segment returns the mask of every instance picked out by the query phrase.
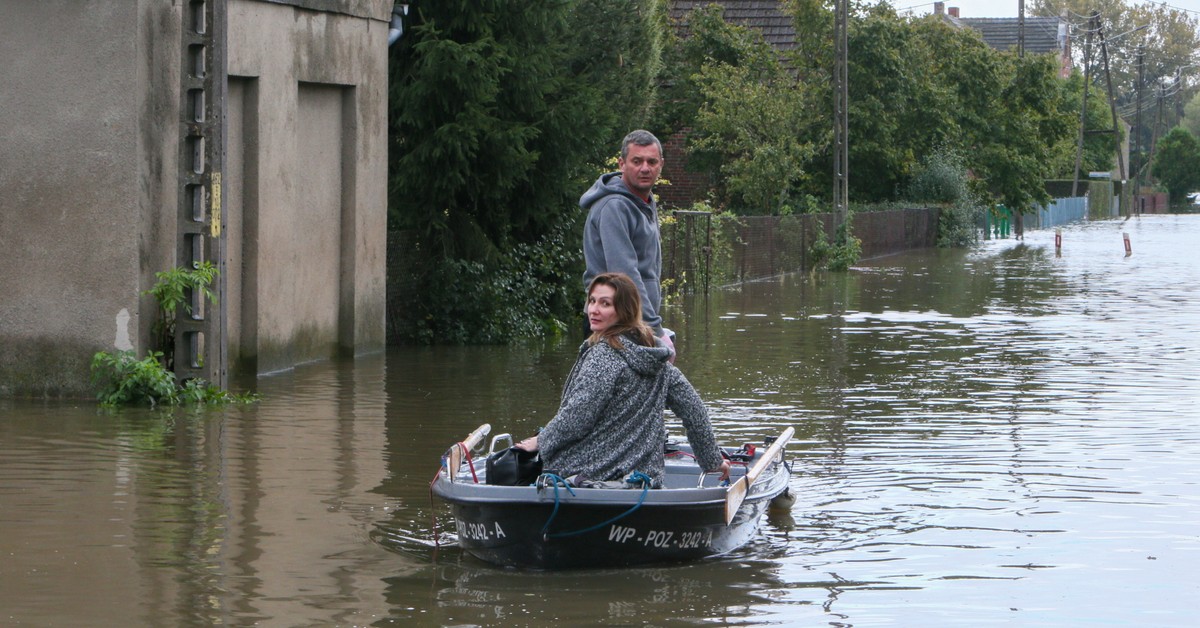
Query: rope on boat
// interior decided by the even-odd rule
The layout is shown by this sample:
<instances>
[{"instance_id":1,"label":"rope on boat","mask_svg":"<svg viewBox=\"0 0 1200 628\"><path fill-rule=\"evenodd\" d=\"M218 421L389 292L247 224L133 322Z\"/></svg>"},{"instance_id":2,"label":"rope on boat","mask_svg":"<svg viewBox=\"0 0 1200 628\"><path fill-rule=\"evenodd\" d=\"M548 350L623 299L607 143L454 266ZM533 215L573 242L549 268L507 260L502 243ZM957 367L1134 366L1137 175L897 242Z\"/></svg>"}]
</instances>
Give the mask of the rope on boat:
<instances>
[{"instance_id":1,"label":"rope on boat","mask_svg":"<svg viewBox=\"0 0 1200 628\"><path fill-rule=\"evenodd\" d=\"M550 524L556 516L560 506L558 488L560 484L569 491L572 496L576 496L570 484L564 478L552 473L544 473L539 476L536 483L539 489L545 486L543 479L548 479L554 490L554 506L550 516L544 525L542 531L544 537L549 536L547 532Z\"/></svg>"},{"instance_id":2,"label":"rope on boat","mask_svg":"<svg viewBox=\"0 0 1200 628\"><path fill-rule=\"evenodd\" d=\"M429 492L430 510L433 538L434 539L435 549L440 548L440 537L434 492L434 487L441 472L439 471L435 474L429 485Z\"/></svg>"},{"instance_id":3,"label":"rope on boat","mask_svg":"<svg viewBox=\"0 0 1200 628\"><path fill-rule=\"evenodd\" d=\"M539 477L538 482L541 486L541 478L546 477L550 478L554 491L555 503L551 514L542 530L544 538L560 538L578 535L597 530L617 521L631 514L641 507L652 483L652 479L642 472L634 471L625 481L629 484L641 483L643 490L636 504L628 510L608 520L580 530L568 532L549 533L548 529L557 514L559 506L558 486L560 482L574 497L575 494L570 485L566 480L554 474L546 473Z\"/></svg>"},{"instance_id":4,"label":"rope on boat","mask_svg":"<svg viewBox=\"0 0 1200 628\"><path fill-rule=\"evenodd\" d=\"M459 441L457 445L463 453L466 461L471 471L472 477L475 484L479 483L471 456L470 451L463 442ZM457 470L451 470L452 473L457 473Z\"/></svg>"}]
</instances>

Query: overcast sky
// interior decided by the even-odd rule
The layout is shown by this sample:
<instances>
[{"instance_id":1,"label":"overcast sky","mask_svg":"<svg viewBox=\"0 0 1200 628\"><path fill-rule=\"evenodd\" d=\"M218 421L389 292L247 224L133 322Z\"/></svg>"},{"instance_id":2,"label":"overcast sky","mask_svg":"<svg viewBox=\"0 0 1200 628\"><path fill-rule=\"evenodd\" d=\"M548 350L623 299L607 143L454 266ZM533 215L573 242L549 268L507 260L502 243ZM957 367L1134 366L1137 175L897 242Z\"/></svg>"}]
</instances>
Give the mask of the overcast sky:
<instances>
[{"instance_id":1,"label":"overcast sky","mask_svg":"<svg viewBox=\"0 0 1200 628\"><path fill-rule=\"evenodd\" d=\"M960 7L960 17L1017 17L1019 9L1019 0L945 0L945 7ZM910 10L915 14L919 15L933 12L934 3L921 0L892 0L891 4L901 13ZM1192 17L1200 17L1200 0L1168 0L1164 3L1171 7L1188 11ZM1026 0L1026 15L1030 17L1033 0ZM1147 3L1136 0L1126 0L1131 4L1142 4ZM1154 2L1155 5L1163 2Z\"/></svg>"}]
</instances>

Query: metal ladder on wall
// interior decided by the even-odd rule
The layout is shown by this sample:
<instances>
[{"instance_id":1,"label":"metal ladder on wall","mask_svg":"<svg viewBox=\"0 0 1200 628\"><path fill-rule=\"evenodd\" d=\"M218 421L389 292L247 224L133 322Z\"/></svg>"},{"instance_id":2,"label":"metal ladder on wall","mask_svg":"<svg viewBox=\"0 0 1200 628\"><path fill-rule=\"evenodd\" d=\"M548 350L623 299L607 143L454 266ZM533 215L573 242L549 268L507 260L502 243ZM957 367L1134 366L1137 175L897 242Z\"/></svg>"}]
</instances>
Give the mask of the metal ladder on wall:
<instances>
[{"instance_id":1,"label":"metal ladder on wall","mask_svg":"<svg viewBox=\"0 0 1200 628\"><path fill-rule=\"evenodd\" d=\"M191 269L207 260L217 267L218 275L210 288L216 298L213 303L195 291L188 296L191 312L179 307L175 323L174 370L180 382L198 377L224 389L228 384L226 340L226 262L221 193L221 175L225 160L227 67L226 62L226 0L187 0L182 11L181 97L179 147L179 186L176 252L177 266Z\"/></svg>"}]
</instances>

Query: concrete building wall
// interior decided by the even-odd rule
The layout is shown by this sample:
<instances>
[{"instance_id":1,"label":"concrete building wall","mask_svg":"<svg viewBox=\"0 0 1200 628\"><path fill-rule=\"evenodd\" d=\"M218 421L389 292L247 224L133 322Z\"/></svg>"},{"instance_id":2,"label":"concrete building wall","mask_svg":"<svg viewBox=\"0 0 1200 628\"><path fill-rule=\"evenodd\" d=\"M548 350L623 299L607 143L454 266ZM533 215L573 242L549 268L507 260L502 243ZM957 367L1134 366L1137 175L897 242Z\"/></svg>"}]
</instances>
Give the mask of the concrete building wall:
<instances>
[{"instance_id":1,"label":"concrete building wall","mask_svg":"<svg viewBox=\"0 0 1200 628\"><path fill-rule=\"evenodd\" d=\"M384 342L384 264L386 252L386 190L387 22L278 4L235 0L229 4L229 63L231 106L227 171L239 163L242 170L228 175L240 182L239 207L229 207L231 223L227 248L240 266L240 308L229 310L230 352L240 367L264 373L308 360L381 348Z\"/></svg>"},{"instance_id":2,"label":"concrete building wall","mask_svg":"<svg viewBox=\"0 0 1200 628\"><path fill-rule=\"evenodd\" d=\"M158 40L147 31L177 12L168 4L63 0L5 3L0 24L0 108L0 251L0 395L89 395L88 365L95 350L128 349L142 346L149 321L138 294L144 287L141 261L156 232L154 220L144 221L147 202L157 198L155 173L174 164L173 158L147 159L144 146L162 135L144 133L146 114L172 116L172 110L158 111L148 91L162 75L149 75L144 59L154 56ZM170 75L178 65L167 57L163 74Z\"/></svg>"},{"instance_id":3,"label":"concrete building wall","mask_svg":"<svg viewBox=\"0 0 1200 628\"><path fill-rule=\"evenodd\" d=\"M149 346L157 307L143 292L155 284L155 273L174 266L177 213L181 12L188 3L168 0L42 0L3 3L0 31L0 251L0 396L92 396L89 363L94 352L131 349L143 356ZM387 23L391 0L228 0L229 133L223 190L228 238L226 279L231 367L254 374L340 353L369 351L383 347L386 198Z\"/></svg>"}]
</instances>

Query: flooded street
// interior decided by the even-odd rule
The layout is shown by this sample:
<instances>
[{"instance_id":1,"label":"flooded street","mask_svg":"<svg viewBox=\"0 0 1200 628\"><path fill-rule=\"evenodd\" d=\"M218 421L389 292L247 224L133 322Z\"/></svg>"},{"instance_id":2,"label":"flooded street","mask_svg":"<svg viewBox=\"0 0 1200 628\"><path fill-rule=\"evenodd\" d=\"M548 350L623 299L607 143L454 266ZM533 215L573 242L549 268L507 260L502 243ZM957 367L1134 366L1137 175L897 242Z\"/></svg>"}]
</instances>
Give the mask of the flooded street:
<instances>
[{"instance_id":1,"label":"flooded street","mask_svg":"<svg viewBox=\"0 0 1200 628\"><path fill-rule=\"evenodd\" d=\"M521 438L552 418L576 341L508 347L397 348L352 362L314 364L259 380L260 404L205 410L103 410L86 403L0 400L0 626L270 626L774 625L801 626L1193 626L1200 582L1200 215L1160 215L1066 226L1059 257L1053 231L1028 232L1024 241L988 241L970 250L928 250L864 262L846 275L794 275L682 300L666 309L665 320L679 335L679 365L708 403L720 441L738 445L794 425L792 490L799 497L790 514L768 517L754 542L731 555L691 565L592 572L519 572L490 567L456 550L447 509L431 502L429 487L442 452L482 422ZM1125 254L1121 232L1129 233L1133 255Z\"/></svg>"}]
</instances>

